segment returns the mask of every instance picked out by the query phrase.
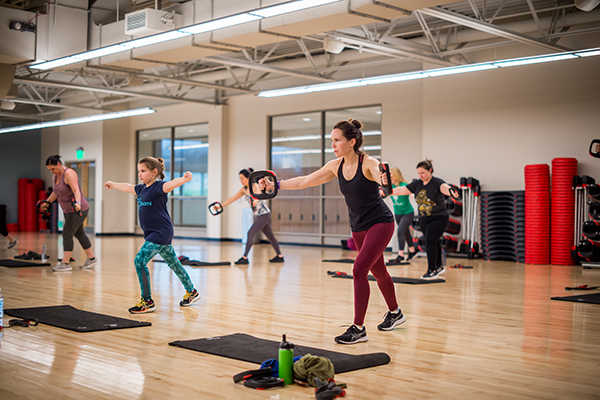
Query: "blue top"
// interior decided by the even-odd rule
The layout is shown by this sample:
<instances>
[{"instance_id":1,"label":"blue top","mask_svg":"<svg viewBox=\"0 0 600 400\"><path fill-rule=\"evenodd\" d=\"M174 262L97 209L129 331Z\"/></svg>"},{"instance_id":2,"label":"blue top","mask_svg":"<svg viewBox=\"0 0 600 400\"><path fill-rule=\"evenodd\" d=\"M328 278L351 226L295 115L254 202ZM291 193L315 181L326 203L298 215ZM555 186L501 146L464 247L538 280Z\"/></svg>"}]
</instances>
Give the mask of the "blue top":
<instances>
[{"instance_id":1,"label":"blue top","mask_svg":"<svg viewBox=\"0 0 600 400\"><path fill-rule=\"evenodd\" d=\"M340 163L338 173L339 188L345 198L348 209L349 218L352 232L358 232L366 230L378 223L383 223L394 222L393 214L381 196L378 183L368 179L364 175L362 171L363 156L361 154L355 176L350 180L344 179L342 167L345 161L343 159Z\"/></svg>"},{"instance_id":2,"label":"blue top","mask_svg":"<svg viewBox=\"0 0 600 400\"><path fill-rule=\"evenodd\" d=\"M164 181L156 181L148 187L144 184L139 184L135 186L135 192L137 195L139 219L140 226L144 232L144 236L145 240L159 245L170 245L174 234L173 225L167 209L167 202L168 196L163 190Z\"/></svg>"}]
</instances>

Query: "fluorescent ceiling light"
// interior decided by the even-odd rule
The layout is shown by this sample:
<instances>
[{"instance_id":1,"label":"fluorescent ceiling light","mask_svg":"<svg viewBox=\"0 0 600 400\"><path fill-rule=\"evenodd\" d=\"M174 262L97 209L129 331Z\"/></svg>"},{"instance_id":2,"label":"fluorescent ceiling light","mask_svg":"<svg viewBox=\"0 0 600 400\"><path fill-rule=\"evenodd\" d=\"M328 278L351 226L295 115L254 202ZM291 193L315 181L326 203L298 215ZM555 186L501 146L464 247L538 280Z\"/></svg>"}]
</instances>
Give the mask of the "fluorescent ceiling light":
<instances>
[{"instance_id":1,"label":"fluorescent ceiling light","mask_svg":"<svg viewBox=\"0 0 600 400\"><path fill-rule=\"evenodd\" d=\"M363 136L372 136L381 135L382 133L381 131L377 130L372 130L370 131L364 131L362 132Z\"/></svg>"},{"instance_id":2,"label":"fluorescent ceiling light","mask_svg":"<svg viewBox=\"0 0 600 400\"><path fill-rule=\"evenodd\" d=\"M176 146L175 145L174 150L184 150L189 149L204 148L209 147L209 143L205 143L203 144L188 145Z\"/></svg>"},{"instance_id":3,"label":"fluorescent ceiling light","mask_svg":"<svg viewBox=\"0 0 600 400\"><path fill-rule=\"evenodd\" d=\"M329 83L319 84L308 86L315 92L332 90L363 86L368 84L361 80L348 80L346 81L335 82Z\"/></svg>"},{"instance_id":4,"label":"fluorescent ceiling light","mask_svg":"<svg viewBox=\"0 0 600 400\"><path fill-rule=\"evenodd\" d=\"M495 65L491 64L477 64L475 65L471 65L455 67L444 68L430 71L423 72L428 76L432 77L456 74L471 72L492 69L499 68Z\"/></svg>"},{"instance_id":5,"label":"fluorescent ceiling light","mask_svg":"<svg viewBox=\"0 0 600 400\"><path fill-rule=\"evenodd\" d=\"M65 57L63 58L57 59L50 61L46 62L42 62L35 64L33 64L29 67L36 69L44 70L46 69L50 69L58 67L75 63L81 61L81 60L74 57Z\"/></svg>"},{"instance_id":6,"label":"fluorescent ceiling light","mask_svg":"<svg viewBox=\"0 0 600 400\"><path fill-rule=\"evenodd\" d=\"M596 49L598 50L587 51L581 52L579 52L573 53L578 56L583 57L595 56L600 55L600 49Z\"/></svg>"},{"instance_id":7,"label":"fluorescent ceiling light","mask_svg":"<svg viewBox=\"0 0 600 400\"><path fill-rule=\"evenodd\" d=\"M15 132L52 127L85 123L113 119L135 116L148 114L156 112L155 110L145 106L144 108L134 109L109 113L91 115L60 120L50 121L26 125L3 128L0 129L0 134L5 133Z\"/></svg>"},{"instance_id":8,"label":"fluorescent ceiling light","mask_svg":"<svg viewBox=\"0 0 600 400\"><path fill-rule=\"evenodd\" d=\"M72 58L77 59L81 61L96 58L105 56L121 52L128 50L129 49L121 45L114 45L111 46L100 48L83 53L73 55Z\"/></svg>"},{"instance_id":9,"label":"fluorescent ceiling light","mask_svg":"<svg viewBox=\"0 0 600 400\"><path fill-rule=\"evenodd\" d=\"M426 78L429 76L424 73L419 72L415 73L409 73L392 75L376 77L363 79L364 83L365 81L367 85L373 85L411 80Z\"/></svg>"},{"instance_id":10,"label":"fluorescent ceiling light","mask_svg":"<svg viewBox=\"0 0 600 400\"><path fill-rule=\"evenodd\" d=\"M342 0L298 0L282 4L255 10L248 13L260 16L262 18L266 18L302 10L314 7L341 1Z\"/></svg>"},{"instance_id":11,"label":"fluorescent ceiling light","mask_svg":"<svg viewBox=\"0 0 600 400\"><path fill-rule=\"evenodd\" d=\"M600 55L600 49L596 48L552 55L546 55L516 59L510 59L493 62L452 67L390 75L378 76L367 78L351 80L289 88L269 90L258 93L258 96L267 98L331 90L369 85L373 85L411 80L462 73L493 69L500 67L506 67L572 59L580 57L584 57Z\"/></svg>"},{"instance_id":12,"label":"fluorescent ceiling light","mask_svg":"<svg viewBox=\"0 0 600 400\"><path fill-rule=\"evenodd\" d=\"M524 58L511 60L506 60L492 63L495 65L501 67L507 67L524 65L540 63L556 61L577 58L577 56L571 53L561 54L548 56L544 56Z\"/></svg>"},{"instance_id":13,"label":"fluorescent ceiling light","mask_svg":"<svg viewBox=\"0 0 600 400\"><path fill-rule=\"evenodd\" d=\"M177 30L181 32L194 35L197 34L216 30L241 24L261 19L261 17L257 15L253 15L248 13L244 13L205 22Z\"/></svg>"},{"instance_id":14,"label":"fluorescent ceiling light","mask_svg":"<svg viewBox=\"0 0 600 400\"><path fill-rule=\"evenodd\" d=\"M272 143L285 142L293 141L312 140L316 140L321 139L321 136L317 135L306 135L304 136L283 137L281 137L272 139Z\"/></svg>"},{"instance_id":15,"label":"fluorescent ceiling light","mask_svg":"<svg viewBox=\"0 0 600 400\"><path fill-rule=\"evenodd\" d=\"M181 38L183 37L190 36L190 33L182 31L168 31L168 32L141 38L121 43L120 45L128 49L133 48L137 48L168 41Z\"/></svg>"},{"instance_id":16,"label":"fluorescent ceiling light","mask_svg":"<svg viewBox=\"0 0 600 400\"><path fill-rule=\"evenodd\" d=\"M306 150L294 150L278 151L274 151L273 150L272 155L283 155L304 154L320 154L322 150L318 149L308 149Z\"/></svg>"}]
</instances>

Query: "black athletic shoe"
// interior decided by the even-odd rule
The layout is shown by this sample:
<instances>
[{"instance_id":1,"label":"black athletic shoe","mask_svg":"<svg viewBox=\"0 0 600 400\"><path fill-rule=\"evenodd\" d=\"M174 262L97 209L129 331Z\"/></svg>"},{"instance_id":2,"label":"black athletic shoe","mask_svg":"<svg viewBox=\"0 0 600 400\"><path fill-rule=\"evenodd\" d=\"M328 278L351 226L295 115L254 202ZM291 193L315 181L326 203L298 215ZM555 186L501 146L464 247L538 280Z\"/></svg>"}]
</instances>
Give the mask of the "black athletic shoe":
<instances>
[{"instance_id":1,"label":"black athletic shoe","mask_svg":"<svg viewBox=\"0 0 600 400\"><path fill-rule=\"evenodd\" d=\"M400 310L397 314L390 311L389 310L386 314L383 322L377 326L378 330L389 331L402 324L407 320Z\"/></svg>"},{"instance_id":2,"label":"black athletic shoe","mask_svg":"<svg viewBox=\"0 0 600 400\"><path fill-rule=\"evenodd\" d=\"M273 258L269 260L269 262L274 263L282 263L284 262L284 258L277 255Z\"/></svg>"},{"instance_id":3,"label":"black athletic shoe","mask_svg":"<svg viewBox=\"0 0 600 400\"><path fill-rule=\"evenodd\" d=\"M445 269L442 267L438 267L436 270L428 271L420 278L425 279L432 279L437 278L437 277L445 272Z\"/></svg>"},{"instance_id":4,"label":"black athletic shoe","mask_svg":"<svg viewBox=\"0 0 600 400\"><path fill-rule=\"evenodd\" d=\"M410 252L409 250L409 253L407 257L407 261L409 261L413 258L418 254L418 252L416 249L415 252Z\"/></svg>"},{"instance_id":5,"label":"black athletic shoe","mask_svg":"<svg viewBox=\"0 0 600 400\"><path fill-rule=\"evenodd\" d=\"M249 263L248 259L243 257L240 258L240 259L234 262L234 264L239 265L248 265Z\"/></svg>"},{"instance_id":6,"label":"black athletic shoe","mask_svg":"<svg viewBox=\"0 0 600 400\"><path fill-rule=\"evenodd\" d=\"M399 265L403 262L403 258L402 256L398 256L397 258L389 260L388 261L386 264L387 265Z\"/></svg>"},{"instance_id":7,"label":"black athletic shoe","mask_svg":"<svg viewBox=\"0 0 600 400\"><path fill-rule=\"evenodd\" d=\"M349 327L345 333L335 338L335 342L342 344L353 344L361 342L365 342L368 341L368 337L366 333L366 329L365 327L361 330L353 324Z\"/></svg>"}]
</instances>

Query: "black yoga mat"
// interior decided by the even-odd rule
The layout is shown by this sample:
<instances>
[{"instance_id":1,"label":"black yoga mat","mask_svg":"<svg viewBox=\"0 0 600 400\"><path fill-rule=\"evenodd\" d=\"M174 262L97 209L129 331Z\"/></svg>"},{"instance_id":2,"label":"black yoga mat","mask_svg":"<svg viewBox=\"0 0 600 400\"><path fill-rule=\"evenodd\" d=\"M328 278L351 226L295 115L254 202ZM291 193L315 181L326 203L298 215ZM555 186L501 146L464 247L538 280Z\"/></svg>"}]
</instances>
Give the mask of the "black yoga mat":
<instances>
[{"instance_id":1,"label":"black yoga mat","mask_svg":"<svg viewBox=\"0 0 600 400\"><path fill-rule=\"evenodd\" d=\"M30 267L51 266L51 264L49 263L45 263L24 261L5 259L1 259L0 262L0 266L9 267Z\"/></svg>"},{"instance_id":2,"label":"black yoga mat","mask_svg":"<svg viewBox=\"0 0 600 400\"><path fill-rule=\"evenodd\" d=\"M600 293L593 293L591 294L586 294L570 296L558 297L551 297L551 300L556 300L574 302L585 303L600 304Z\"/></svg>"},{"instance_id":3,"label":"black yoga mat","mask_svg":"<svg viewBox=\"0 0 600 400\"><path fill-rule=\"evenodd\" d=\"M223 262L205 262L193 260L183 260L181 261L182 265L191 266L203 267L214 266L230 266L232 263L227 261ZM155 262L165 263L165 261L164 260L160 260L156 259L158 260L152 260Z\"/></svg>"},{"instance_id":4,"label":"black yoga mat","mask_svg":"<svg viewBox=\"0 0 600 400\"><path fill-rule=\"evenodd\" d=\"M151 326L150 322L137 321L101 314L80 310L68 305L55 306L24 308L5 309L5 313L18 318L27 319L37 318L40 323L79 332L87 332L138 327L145 326Z\"/></svg>"},{"instance_id":5,"label":"black yoga mat","mask_svg":"<svg viewBox=\"0 0 600 400\"><path fill-rule=\"evenodd\" d=\"M330 259L322 260L322 262L326 262L343 263L347 263L352 264L356 261L354 259L350 259L346 258L344 259Z\"/></svg>"},{"instance_id":6,"label":"black yoga mat","mask_svg":"<svg viewBox=\"0 0 600 400\"><path fill-rule=\"evenodd\" d=\"M278 359L279 342L257 338L243 333L236 333L230 335L192 340L170 342L169 345L175 346L210 354L258 364L273 358ZM390 363L390 357L385 353L373 353L361 355L353 355L294 344L294 356L309 354L329 358L333 364L336 374Z\"/></svg>"},{"instance_id":7,"label":"black yoga mat","mask_svg":"<svg viewBox=\"0 0 600 400\"><path fill-rule=\"evenodd\" d=\"M393 283L410 284L422 284L439 283L443 283L446 281L443 279L428 279L410 278L396 277L392 277ZM352 275L332 275L333 279L334 278L354 279ZM375 277L371 275L368 275L368 280L372 281L376 281Z\"/></svg>"}]
</instances>

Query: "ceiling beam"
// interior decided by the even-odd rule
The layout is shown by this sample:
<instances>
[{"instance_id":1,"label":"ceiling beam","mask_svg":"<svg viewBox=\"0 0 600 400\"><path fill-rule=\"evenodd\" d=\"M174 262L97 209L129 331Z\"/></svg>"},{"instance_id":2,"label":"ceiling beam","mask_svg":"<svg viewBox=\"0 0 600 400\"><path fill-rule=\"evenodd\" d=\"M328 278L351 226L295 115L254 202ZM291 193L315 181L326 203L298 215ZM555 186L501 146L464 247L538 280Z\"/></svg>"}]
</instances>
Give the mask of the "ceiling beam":
<instances>
[{"instance_id":1,"label":"ceiling beam","mask_svg":"<svg viewBox=\"0 0 600 400\"><path fill-rule=\"evenodd\" d=\"M222 57L210 57L203 60L221 64L243 68L263 71L282 75L293 76L315 80L323 82L331 82L335 80L314 74L301 72L257 63Z\"/></svg>"},{"instance_id":2,"label":"ceiling beam","mask_svg":"<svg viewBox=\"0 0 600 400\"><path fill-rule=\"evenodd\" d=\"M35 105L39 105L49 107L53 107L67 109L75 109L100 111L103 110L109 110L104 108L99 108L80 106L71 105L62 103L50 102L39 100L28 99L18 98L9 99L16 103Z\"/></svg>"},{"instance_id":3,"label":"ceiling beam","mask_svg":"<svg viewBox=\"0 0 600 400\"><path fill-rule=\"evenodd\" d=\"M133 77L138 77L150 80L161 81L195 87L203 87L218 90L228 90L243 93L252 93L252 91L246 89L215 84L197 81L190 79L177 78L145 73L139 72L132 72L124 70L99 66L86 66L85 69L90 69L114 72L127 74Z\"/></svg>"},{"instance_id":4,"label":"ceiling beam","mask_svg":"<svg viewBox=\"0 0 600 400\"><path fill-rule=\"evenodd\" d=\"M502 37L523 43L539 47L556 52L568 51L568 49L561 46L553 45L538 39L513 31L482 21L451 11L437 7L432 8L426 8L419 10L420 13L464 26L496 36Z\"/></svg>"},{"instance_id":5,"label":"ceiling beam","mask_svg":"<svg viewBox=\"0 0 600 400\"><path fill-rule=\"evenodd\" d=\"M16 77L12 82L19 83L17 82L26 83L47 87L56 87L93 92L106 93L116 95L157 99L200 104L214 105L213 102L175 97L166 96L121 90L99 87L60 82L56 81L35 79L22 77Z\"/></svg>"}]
</instances>

